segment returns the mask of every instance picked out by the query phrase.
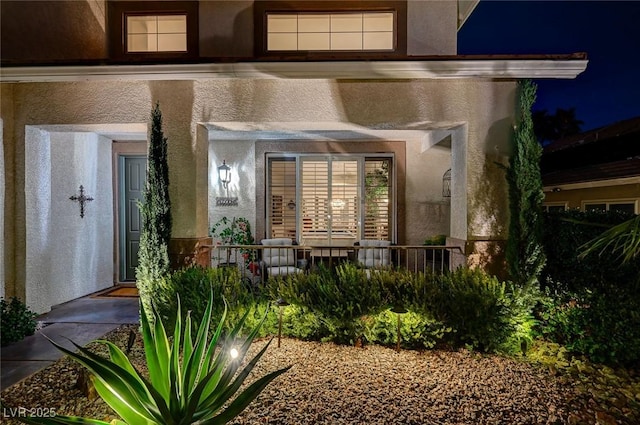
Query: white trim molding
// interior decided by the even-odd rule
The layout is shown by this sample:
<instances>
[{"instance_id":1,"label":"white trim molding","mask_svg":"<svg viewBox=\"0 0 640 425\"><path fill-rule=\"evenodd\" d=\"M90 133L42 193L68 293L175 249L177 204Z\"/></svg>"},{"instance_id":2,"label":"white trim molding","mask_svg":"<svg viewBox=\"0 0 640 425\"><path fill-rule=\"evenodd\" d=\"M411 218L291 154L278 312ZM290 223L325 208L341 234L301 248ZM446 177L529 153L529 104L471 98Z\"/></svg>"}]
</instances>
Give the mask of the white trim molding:
<instances>
[{"instance_id":1,"label":"white trim molding","mask_svg":"<svg viewBox=\"0 0 640 425\"><path fill-rule=\"evenodd\" d=\"M9 83L102 80L185 80L227 78L273 79L462 79L475 78L505 80L534 78L538 79L573 79L585 70L588 63L586 59L508 59L504 60L447 60L367 61L289 62L254 62L158 65L62 66L5 67L0 68L0 81Z\"/></svg>"},{"instance_id":2,"label":"white trim molding","mask_svg":"<svg viewBox=\"0 0 640 425\"><path fill-rule=\"evenodd\" d=\"M624 177L612 179L583 182L570 183L544 186L543 192L555 192L563 190L571 190L593 188L624 185L631 184L640 184L640 176L635 176L633 177Z\"/></svg>"}]
</instances>

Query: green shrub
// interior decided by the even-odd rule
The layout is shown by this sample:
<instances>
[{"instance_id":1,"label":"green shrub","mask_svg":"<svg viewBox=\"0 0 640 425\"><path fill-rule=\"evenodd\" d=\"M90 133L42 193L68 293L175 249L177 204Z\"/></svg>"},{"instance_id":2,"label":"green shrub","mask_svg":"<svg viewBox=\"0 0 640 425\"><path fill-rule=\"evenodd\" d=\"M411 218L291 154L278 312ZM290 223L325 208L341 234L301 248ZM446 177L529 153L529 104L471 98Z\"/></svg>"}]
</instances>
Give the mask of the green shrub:
<instances>
[{"instance_id":1,"label":"green shrub","mask_svg":"<svg viewBox=\"0 0 640 425\"><path fill-rule=\"evenodd\" d=\"M631 365L640 362L640 318L638 313L640 305L640 262L621 264L617 253L606 251L591 254L579 259L579 247L598 236L609 227L624 222L630 218L629 214L613 211L606 212L598 211L582 212L575 210L564 211L546 214L545 240L548 262L544 272L547 297L537 311L539 323L536 329L539 335L549 340L565 345L568 350L574 353L588 356L592 361L614 364Z\"/></svg>"},{"instance_id":2,"label":"green shrub","mask_svg":"<svg viewBox=\"0 0 640 425\"><path fill-rule=\"evenodd\" d=\"M22 340L25 337L34 334L37 324L35 320L36 314L31 311L22 301L15 297L11 297L9 303L3 298L0 299L0 316L1 320L0 337L0 345L5 345Z\"/></svg>"},{"instance_id":3,"label":"green shrub","mask_svg":"<svg viewBox=\"0 0 640 425\"><path fill-rule=\"evenodd\" d=\"M473 349L491 352L506 352L515 353L525 348L532 338L531 334L534 322L532 312L535 296L509 282L501 282L496 278L479 269L460 268L450 274L439 275L435 281L437 288L426 302L435 319L441 321L453 329L451 342L455 345L465 345Z\"/></svg>"},{"instance_id":4,"label":"green shrub","mask_svg":"<svg viewBox=\"0 0 640 425\"><path fill-rule=\"evenodd\" d=\"M151 299L158 290L155 285L160 279L169 273L170 268L168 252L168 247L171 237L172 219L169 192L169 176L167 160L167 139L162 132L162 113L157 102L151 114L151 127L148 154L148 163L143 202L138 204L141 220L141 228L138 255L138 264L136 268L136 281L142 306L146 311L147 315L151 317L152 303Z\"/></svg>"},{"instance_id":5,"label":"green shrub","mask_svg":"<svg viewBox=\"0 0 640 425\"><path fill-rule=\"evenodd\" d=\"M329 332L324 319L319 315L312 312L307 308L299 305L292 304L285 307L283 307L282 334L291 337L303 340L322 340L330 338ZM268 334L273 335L277 333L278 327L278 306L271 306L275 313L271 315L271 320L268 320L269 324L265 327Z\"/></svg>"},{"instance_id":6,"label":"green shrub","mask_svg":"<svg viewBox=\"0 0 640 425\"><path fill-rule=\"evenodd\" d=\"M640 363L640 295L623 292L603 292L599 290L585 290L578 293L550 294L540 308L538 333L544 338L563 345L572 353L587 356L592 361L611 365L636 366Z\"/></svg>"},{"instance_id":7,"label":"green shrub","mask_svg":"<svg viewBox=\"0 0 640 425\"><path fill-rule=\"evenodd\" d=\"M446 235L435 235L424 240L423 245L438 246L444 246L446 243Z\"/></svg>"},{"instance_id":8,"label":"green shrub","mask_svg":"<svg viewBox=\"0 0 640 425\"><path fill-rule=\"evenodd\" d=\"M640 262L632 262L622 265L617 259L617 254L605 251L601 255L595 254L589 255L583 259L578 259L579 247L598 236L610 226L622 223L630 218L630 214L614 211L597 211L581 212L577 210L570 210L562 212L547 213L545 217L544 236L543 242L545 251L547 255L547 263L543 271L541 282L547 286L551 286L562 291L578 292L584 289L592 290L597 289L620 291L629 288L635 290L640 272Z\"/></svg>"},{"instance_id":9,"label":"green shrub","mask_svg":"<svg viewBox=\"0 0 640 425\"><path fill-rule=\"evenodd\" d=\"M362 323L355 319L367 315L376 314L386 308L388 301L381 279L374 279L368 280L365 271L350 263L338 265L334 272L322 266L316 271L311 273L290 275L272 280L270 287L270 295L273 299L281 297L289 302L303 307L316 314L328 331L328 339L341 343L353 343L362 337L364 330Z\"/></svg>"},{"instance_id":10,"label":"green shrub","mask_svg":"<svg viewBox=\"0 0 640 425\"><path fill-rule=\"evenodd\" d=\"M273 301L282 298L291 304L283 308L282 335L309 340L329 340L341 343L354 344L358 341L394 345L397 338L397 316L389 309L398 305L409 311L402 316L402 346L414 348L430 348L440 342L484 351L519 352L530 343L533 325L532 307L538 299L536 291L520 287L508 282L502 282L480 270L459 269L449 274L414 273L404 269L384 269L372 271L368 279L365 270L347 262L332 270L321 267L307 274L298 274L271 278L260 295L243 286L237 268L206 269L195 267L177 271L162 280L154 300L159 307L165 326L171 327L177 309L176 296L179 295L185 310L190 310L196 322L202 317L205 305L202 301L209 290L214 292L214 315L221 314L224 308L223 299L229 299L229 317L233 320L243 320L252 327L265 317L259 336L274 335L278 330L279 307Z\"/></svg>"},{"instance_id":11,"label":"green shrub","mask_svg":"<svg viewBox=\"0 0 640 425\"><path fill-rule=\"evenodd\" d=\"M346 264L337 267L335 274L326 268L307 274L299 274L271 280L269 285L270 299L282 298L314 315L311 336L324 335L323 339L352 344L359 340L388 345L395 344L397 336L397 316L389 311L390 306L402 306L410 312L402 316L402 339L404 347L431 347L440 342L446 342L457 346L466 345L477 350L515 353L525 349L532 339L533 323L532 309L537 299L537 291L519 287L509 282L502 282L480 270L461 269L446 275L415 273L405 270L384 269L373 272L367 280L365 272L353 265Z\"/></svg>"},{"instance_id":12,"label":"green shrub","mask_svg":"<svg viewBox=\"0 0 640 425\"><path fill-rule=\"evenodd\" d=\"M446 335L451 332L451 328L446 327L442 322L429 318L423 314L410 311L400 315L401 324L400 328L401 340L401 346L405 348L432 348L444 340ZM390 346L395 346L397 342L397 314L388 309L374 316L366 316L359 319L363 322L365 331L365 338L369 343L373 343Z\"/></svg>"},{"instance_id":13,"label":"green shrub","mask_svg":"<svg viewBox=\"0 0 640 425\"><path fill-rule=\"evenodd\" d=\"M176 271L158 280L156 284L157 290L151 295L150 299L157 308L165 326L170 332L174 329L172 322L177 312L177 300L179 295L182 305L183 312L190 311L194 323L198 323L203 316L207 304L208 294L213 292L213 307L214 317L219 317L225 309L223 299L227 300L230 311L230 320L234 321L243 315L249 307L254 307L259 301L249 287L243 283L238 269L234 267L206 268L198 266L193 266ZM248 320L255 318L255 314L250 316Z\"/></svg>"}]
</instances>

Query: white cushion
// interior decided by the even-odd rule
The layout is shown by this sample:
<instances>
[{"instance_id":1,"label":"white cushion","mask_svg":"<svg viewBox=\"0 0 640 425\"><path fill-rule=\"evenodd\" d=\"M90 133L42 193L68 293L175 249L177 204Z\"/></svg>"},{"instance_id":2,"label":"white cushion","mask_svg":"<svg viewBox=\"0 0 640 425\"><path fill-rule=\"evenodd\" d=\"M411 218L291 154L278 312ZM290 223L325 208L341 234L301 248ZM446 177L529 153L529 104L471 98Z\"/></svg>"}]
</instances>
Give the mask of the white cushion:
<instances>
[{"instance_id":1,"label":"white cushion","mask_svg":"<svg viewBox=\"0 0 640 425\"><path fill-rule=\"evenodd\" d=\"M360 248L358 251L358 262L366 268L390 266L390 262L389 260L390 256L389 249L383 248ZM360 240L359 243L360 247L389 247L391 243L390 241L382 240Z\"/></svg>"},{"instance_id":2,"label":"white cushion","mask_svg":"<svg viewBox=\"0 0 640 425\"><path fill-rule=\"evenodd\" d=\"M280 276L285 276L291 274L299 273L303 272L303 270L292 266L278 266L274 267L268 267L267 270L267 274L269 277Z\"/></svg>"},{"instance_id":3,"label":"white cushion","mask_svg":"<svg viewBox=\"0 0 640 425\"><path fill-rule=\"evenodd\" d=\"M267 267L291 266L295 266L296 262L295 252L294 249L280 248L264 248L262 260ZM292 246L292 239L288 238L275 238L273 239L263 239L260 244L267 246Z\"/></svg>"}]
</instances>

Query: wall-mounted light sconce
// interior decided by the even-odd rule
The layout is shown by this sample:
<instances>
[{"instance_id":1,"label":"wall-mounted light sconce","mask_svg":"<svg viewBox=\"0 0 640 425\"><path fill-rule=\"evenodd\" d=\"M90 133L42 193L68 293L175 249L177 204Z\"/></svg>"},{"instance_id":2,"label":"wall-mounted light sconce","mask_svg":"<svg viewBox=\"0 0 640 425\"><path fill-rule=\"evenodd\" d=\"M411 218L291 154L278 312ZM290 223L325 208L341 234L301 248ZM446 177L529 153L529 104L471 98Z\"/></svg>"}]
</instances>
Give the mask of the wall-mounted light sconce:
<instances>
[{"instance_id":1,"label":"wall-mounted light sconce","mask_svg":"<svg viewBox=\"0 0 640 425\"><path fill-rule=\"evenodd\" d=\"M296 207L296 203L292 200L291 200L287 203L287 207L291 210L294 210Z\"/></svg>"},{"instance_id":2,"label":"wall-mounted light sconce","mask_svg":"<svg viewBox=\"0 0 640 425\"><path fill-rule=\"evenodd\" d=\"M219 179L225 189L228 189L228 185L231 180L231 168L227 165L226 164L226 160L223 160L223 164L219 166L218 167L218 173Z\"/></svg>"},{"instance_id":3,"label":"wall-mounted light sconce","mask_svg":"<svg viewBox=\"0 0 640 425\"><path fill-rule=\"evenodd\" d=\"M227 196L228 194L228 186L231 180L231 168L226 164L226 160L223 160L223 164L217 167L219 179L224 189L227 190ZM238 206L238 197L227 197L216 197L216 206Z\"/></svg>"},{"instance_id":4,"label":"wall-mounted light sconce","mask_svg":"<svg viewBox=\"0 0 640 425\"><path fill-rule=\"evenodd\" d=\"M451 169L449 169L444 173L443 177L443 181L442 196L446 198L450 198L451 196Z\"/></svg>"}]
</instances>

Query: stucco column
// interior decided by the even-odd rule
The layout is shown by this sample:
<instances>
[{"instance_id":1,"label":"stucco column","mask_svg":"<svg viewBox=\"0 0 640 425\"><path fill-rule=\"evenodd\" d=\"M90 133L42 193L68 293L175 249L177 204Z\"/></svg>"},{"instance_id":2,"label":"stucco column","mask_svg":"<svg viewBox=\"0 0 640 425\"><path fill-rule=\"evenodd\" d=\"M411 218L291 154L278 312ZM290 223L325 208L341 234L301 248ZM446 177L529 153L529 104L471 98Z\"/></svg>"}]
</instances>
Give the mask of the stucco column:
<instances>
[{"instance_id":1,"label":"stucco column","mask_svg":"<svg viewBox=\"0 0 640 425\"><path fill-rule=\"evenodd\" d=\"M207 143L199 138L197 126L194 121L194 81L153 81L149 83L152 103L159 102L163 120L163 132L168 142L169 188L173 221L171 241L169 247L169 255L172 266L177 268L186 265L195 263L208 265L208 256L201 246L211 244L208 236L207 205L208 201L207 184Z\"/></svg>"}]
</instances>

